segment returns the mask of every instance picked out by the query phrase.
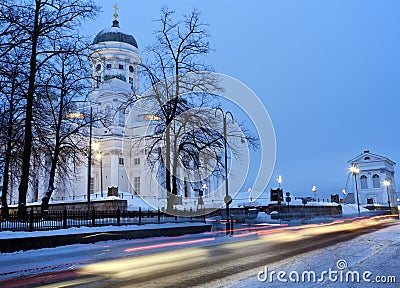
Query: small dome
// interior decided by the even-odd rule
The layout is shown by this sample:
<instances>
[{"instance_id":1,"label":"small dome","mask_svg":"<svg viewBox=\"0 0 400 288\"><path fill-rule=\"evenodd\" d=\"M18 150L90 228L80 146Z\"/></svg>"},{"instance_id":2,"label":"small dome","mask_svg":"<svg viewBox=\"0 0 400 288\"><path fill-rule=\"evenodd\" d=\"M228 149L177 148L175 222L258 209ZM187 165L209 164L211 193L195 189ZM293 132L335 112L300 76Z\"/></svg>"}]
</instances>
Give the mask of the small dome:
<instances>
[{"instance_id":1,"label":"small dome","mask_svg":"<svg viewBox=\"0 0 400 288\"><path fill-rule=\"evenodd\" d=\"M128 34L122 32L119 26L119 22L118 20L114 20L111 28L108 28L101 31L97 34L93 41L93 44L97 44L101 42L111 42L109 41L121 42L129 44L137 48L138 48L138 45L135 39L132 35Z\"/></svg>"}]
</instances>

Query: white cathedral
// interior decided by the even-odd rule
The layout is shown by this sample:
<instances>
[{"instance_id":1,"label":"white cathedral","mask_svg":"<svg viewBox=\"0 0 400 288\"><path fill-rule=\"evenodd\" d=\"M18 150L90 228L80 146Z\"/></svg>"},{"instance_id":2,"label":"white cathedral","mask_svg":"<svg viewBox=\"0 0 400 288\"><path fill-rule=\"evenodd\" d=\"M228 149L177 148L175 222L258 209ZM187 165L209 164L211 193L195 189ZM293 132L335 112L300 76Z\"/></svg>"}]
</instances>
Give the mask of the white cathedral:
<instances>
[{"instance_id":1,"label":"white cathedral","mask_svg":"<svg viewBox=\"0 0 400 288\"><path fill-rule=\"evenodd\" d=\"M92 107L93 115L104 115L106 119L99 124L93 125L92 132L92 156L90 177L88 175L88 164L82 154L82 165L76 169L76 174L66 179L57 178L50 204L55 201L76 200L85 200L89 191L92 200L101 197L106 198L110 189L114 191L114 196L130 197L134 195L140 196L154 207L166 207L167 199L166 191L159 183L157 173L153 173L146 163L146 151L143 136L147 133L150 121L155 117L150 114L142 113L138 110L132 110L132 105L126 103L134 95L138 95L140 85L139 68L142 60L137 42L133 36L122 31L116 13L112 26L101 31L95 36L92 46L92 51L89 57L92 76L92 91L87 102L83 105ZM217 184L206 178L202 183L180 187L178 204L187 209L201 205L208 204L208 208L217 208L223 205L222 188L209 189ZM40 202L47 188L47 172L43 169L35 173L33 184L29 189L27 202ZM90 186L88 184L90 178Z\"/></svg>"}]
</instances>

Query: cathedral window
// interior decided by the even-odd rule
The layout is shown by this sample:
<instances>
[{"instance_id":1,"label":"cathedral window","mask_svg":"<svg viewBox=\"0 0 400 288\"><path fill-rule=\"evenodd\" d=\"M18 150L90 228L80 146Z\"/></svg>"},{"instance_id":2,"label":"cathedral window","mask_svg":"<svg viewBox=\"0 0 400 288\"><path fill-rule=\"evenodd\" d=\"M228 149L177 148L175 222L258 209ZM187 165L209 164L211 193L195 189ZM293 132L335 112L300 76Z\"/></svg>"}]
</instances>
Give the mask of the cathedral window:
<instances>
[{"instance_id":1,"label":"cathedral window","mask_svg":"<svg viewBox=\"0 0 400 288\"><path fill-rule=\"evenodd\" d=\"M101 83L101 76L99 75L97 76L96 77L96 88L99 88L99 84Z\"/></svg>"},{"instance_id":2,"label":"cathedral window","mask_svg":"<svg viewBox=\"0 0 400 288\"><path fill-rule=\"evenodd\" d=\"M140 177L134 177L134 184L133 182L134 186L135 194L140 195Z\"/></svg>"},{"instance_id":3,"label":"cathedral window","mask_svg":"<svg viewBox=\"0 0 400 288\"><path fill-rule=\"evenodd\" d=\"M93 194L94 192L94 179L95 181L94 177L91 177L90 180L90 194Z\"/></svg>"},{"instance_id":4,"label":"cathedral window","mask_svg":"<svg viewBox=\"0 0 400 288\"><path fill-rule=\"evenodd\" d=\"M119 165L124 165L124 158L119 158Z\"/></svg>"},{"instance_id":5,"label":"cathedral window","mask_svg":"<svg viewBox=\"0 0 400 288\"><path fill-rule=\"evenodd\" d=\"M375 174L374 174L372 178L373 182L373 188L380 188L380 179L379 175Z\"/></svg>"},{"instance_id":6,"label":"cathedral window","mask_svg":"<svg viewBox=\"0 0 400 288\"><path fill-rule=\"evenodd\" d=\"M109 64L106 64L106 68L109 69L113 68L112 67L111 63L107 63Z\"/></svg>"},{"instance_id":7,"label":"cathedral window","mask_svg":"<svg viewBox=\"0 0 400 288\"><path fill-rule=\"evenodd\" d=\"M105 115L105 117L110 117L111 115L112 109L111 105L107 105L104 111Z\"/></svg>"},{"instance_id":8,"label":"cathedral window","mask_svg":"<svg viewBox=\"0 0 400 288\"><path fill-rule=\"evenodd\" d=\"M122 70L124 69L124 65L120 64L119 65L119 69Z\"/></svg>"},{"instance_id":9,"label":"cathedral window","mask_svg":"<svg viewBox=\"0 0 400 288\"><path fill-rule=\"evenodd\" d=\"M119 113L119 123L120 125L124 125L125 123L125 115L124 110L120 110Z\"/></svg>"},{"instance_id":10,"label":"cathedral window","mask_svg":"<svg viewBox=\"0 0 400 288\"><path fill-rule=\"evenodd\" d=\"M140 165L140 158L134 158L134 165Z\"/></svg>"},{"instance_id":11,"label":"cathedral window","mask_svg":"<svg viewBox=\"0 0 400 288\"><path fill-rule=\"evenodd\" d=\"M134 68L131 64L129 67L129 72L132 73L134 72Z\"/></svg>"},{"instance_id":12,"label":"cathedral window","mask_svg":"<svg viewBox=\"0 0 400 288\"><path fill-rule=\"evenodd\" d=\"M368 189L367 178L365 175L362 175L360 178L361 185L361 189Z\"/></svg>"}]
</instances>

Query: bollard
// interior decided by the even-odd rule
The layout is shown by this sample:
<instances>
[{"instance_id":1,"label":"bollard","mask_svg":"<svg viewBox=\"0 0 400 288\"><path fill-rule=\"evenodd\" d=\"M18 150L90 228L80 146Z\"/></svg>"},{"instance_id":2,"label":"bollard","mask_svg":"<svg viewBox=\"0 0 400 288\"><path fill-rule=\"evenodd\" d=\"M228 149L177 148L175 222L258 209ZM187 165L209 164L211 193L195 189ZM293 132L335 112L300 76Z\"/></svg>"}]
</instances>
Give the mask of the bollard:
<instances>
[{"instance_id":1,"label":"bollard","mask_svg":"<svg viewBox=\"0 0 400 288\"><path fill-rule=\"evenodd\" d=\"M68 209L64 208L63 215L63 229L67 229L67 210Z\"/></svg>"},{"instance_id":2,"label":"bollard","mask_svg":"<svg viewBox=\"0 0 400 288\"><path fill-rule=\"evenodd\" d=\"M158 224L160 224L161 220L161 214L159 206L158 208Z\"/></svg>"},{"instance_id":3,"label":"bollard","mask_svg":"<svg viewBox=\"0 0 400 288\"><path fill-rule=\"evenodd\" d=\"M91 215L91 226L94 227L95 225L95 211L93 208Z\"/></svg>"},{"instance_id":4,"label":"bollard","mask_svg":"<svg viewBox=\"0 0 400 288\"><path fill-rule=\"evenodd\" d=\"M32 232L33 230L34 219L33 208L30 209L29 222L29 231Z\"/></svg>"},{"instance_id":5,"label":"bollard","mask_svg":"<svg viewBox=\"0 0 400 288\"><path fill-rule=\"evenodd\" d=\"M120 207L118 207L116 215L117 217L117 226L120 226L120 222L121 212L119 208Z\"/></svg>"},{"instance_id":6,"label":"bollard","mask_svg":"<svg viewBox=\"0 0 400 288\"><path fill-rule=\"evenodd\" d=\"M139 207L139 216L138 214L139 220L139 224L141 224L142 216L141 207Z\"/></svg>"}]
</instances>

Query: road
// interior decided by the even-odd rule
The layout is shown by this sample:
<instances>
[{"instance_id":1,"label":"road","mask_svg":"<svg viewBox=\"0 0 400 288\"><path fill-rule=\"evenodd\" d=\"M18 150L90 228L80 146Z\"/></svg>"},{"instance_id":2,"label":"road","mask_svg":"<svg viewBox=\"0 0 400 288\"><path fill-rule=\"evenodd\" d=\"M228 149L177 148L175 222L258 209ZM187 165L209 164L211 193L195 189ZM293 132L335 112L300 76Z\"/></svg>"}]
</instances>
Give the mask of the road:
<instances>
[{"instance_id":1,"label":"road","mask_svg":"<svg viewBox=\"0 0 400 288\"><path fill-rule=\"evenodd\" d=\"M232 237L227 237L223 231L177 237L108 242L91 245L76 246L76 249L59 247L45 253L38 251L29 251L13 260L12 265L8 264L8 271L0 270L0 277L12 276L12 271L20 275L25 265L32 267L38 271L26 271L24 277L11 279L0 282L0 287L161 287L207 287L207 283L211 283L254 269L310 251L335 244L398 222L399 221L380 216L368 219L348 219L322 224L313 224L293 227L269 226L243 227L238 229ZM7 264L0 259L0 268Z\"/></svg>"}]
</instances>

